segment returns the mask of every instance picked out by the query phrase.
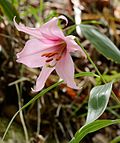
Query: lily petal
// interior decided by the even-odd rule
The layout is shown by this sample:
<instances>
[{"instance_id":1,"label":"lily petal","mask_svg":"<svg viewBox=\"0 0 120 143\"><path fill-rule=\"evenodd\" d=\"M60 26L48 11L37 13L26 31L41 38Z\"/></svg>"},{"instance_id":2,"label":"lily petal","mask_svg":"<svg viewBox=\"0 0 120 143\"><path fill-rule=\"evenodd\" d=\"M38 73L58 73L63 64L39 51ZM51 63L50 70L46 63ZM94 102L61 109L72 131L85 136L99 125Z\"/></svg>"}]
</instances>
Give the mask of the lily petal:
<instances>
[{"instance_id":1,"label":"lily petal","mask_svg":"<svg viewBox=\"0 0 120 143\"><path fill-rule=\"evenodd\" d=\"M63 55L61 59L59 59L61 60L57 62L56 67L56 71L60 77L64 80L65 84L66 82L68 86L75 89L78 89L78 87L77 87L75 82L74 79L74 64L72 59L69 53L67 52L66 51L65 55Z\"/></svg>"},{"instance_id":2,"label":"lily petal","mask_svg":"<svg viewBox=\"0 0 120 143\"><path fill-rule=\"evenodd\" d=\"M38 52L37 54L31 55L24 57L18 58L16 61L19 63L21 63L31 68L33 68L42 67L45 63L45 58L41 58L41 55L40 57Z\"/></svg>"},{"instance_id":3,"label":"lily petal","mask_svg":"<svg viewBox=\"0 0 120 143\"><path fill-rule=\"evenodd\" d=\"M14 22L14 24L18 31L21 31L26 33L34 37L38 38L43 37L40 32L40 28L32 28L24 26L25 25L21 23L17 24L15 20L15 16L13 20Z\"/></svg>"},{"instance_id":4,"label":"lily petal","mask_svg":"<svg viewBox=\"0 0 120 143\"><path fill-rule=\"evenodd\" d=\"M61 19L65 20L67 25L68 21L66 17L64 16L58 16L60 17L55 17L53 18L42 26L41 27L41 32L45 38L46 36L47 39L54 40L52 39L57 40L61 39L59 38L64 39L65 38L64 34L60 28L58 26L58 20Z\"/></svg>"},{"instance_id":5,"label":"lily petal","mask_svg":"<svg viewBox=\"0 0 120 143\"><path fill-rule=\"evenodd\" d=\"M67 44L67 49L69 52L73 52L78 50L79 51L81 52L81 56L85 57L86 59L86 55L80 46L75 42L71 36L66 36L65 40Z\"/></svg>"},{"instance_id":6,"label":"lily petal","mask_svg":"<svg viewBox=\"0 0 120 143\"><path fill-rule=\"evenodd\" d=\"M33 92L37 92L41 90L44 86L47 79L51 73L55 68L50 68L45 65L45 67L44 65L39 76L37 79L35 89L33 89Z\"/></svg>"},{"instance_id":7,"label":"lily petal","mask_svg":"<svg viewBox=\"0 0 120 143\"><path fill-rule=\"evenodd\" d=\"M25 45L24 49L19 53L17 55L17 62L22 63L32 68L39 67L43 66L45 63L46 58L45 57L41 57L42 54L54 51L55 47L54 44L48 44L44 43L37 39L30 39L32 40L28 40Z\"/></svg>"},{"instance_id":8,"label":"lily petal","mask_svg":"<svg viewBox=\"0 0 120 143\"><path fill-rule=\"evenodd\" d=\"M17 31L21 31L26 33L41 40L43 40L47 43L50 43L52 39L54 41L62 39L64 39L64 34L60 28L58 26L58 20L61 19L65 20L67 25L68 21L67 18L63 16L58 16L60 17L55 17L53 18L49 21L43 25L39 28L32 28L25 26L23 25L25 24L17 24L15 20L15 16L13 20L14 22L15 27L19 30Z\"/></svg>"}]
</instances>

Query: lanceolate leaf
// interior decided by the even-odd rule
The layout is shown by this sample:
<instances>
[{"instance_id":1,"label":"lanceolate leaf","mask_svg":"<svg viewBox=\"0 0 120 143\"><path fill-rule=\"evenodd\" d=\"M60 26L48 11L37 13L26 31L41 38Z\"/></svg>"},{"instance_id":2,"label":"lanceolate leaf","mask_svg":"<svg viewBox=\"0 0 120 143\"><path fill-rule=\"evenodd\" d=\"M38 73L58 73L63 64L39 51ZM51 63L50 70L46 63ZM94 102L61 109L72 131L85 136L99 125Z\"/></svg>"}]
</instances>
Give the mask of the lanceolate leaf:
<instances>
[{"instance_id":1,"label":"lanceolate leaf","mask_svg":"<svg viewBox=\"0 0 120 143\"><path fill-rule=\"evenodd\" d=\"M103 34L98 31L95 27L89 25L85 25L81 24L80 27L81 27L82 33L94 46L97 50L107 58L113 60L115 62L120 63L120 52L116 46L114 45L112 41Z\"/></svg>"},{"instance_id":2,"label":"lanceolate leaf","mask_svg":"<svg viewBox=\"0 0 120 143\"><path fill-rule=\"evenodd\" d=\"M76 132L75 137L73 137L71 141L68 143L80 143L81 140L88 134L96 131L105 127L110 126L108 125L119 124L120 123L120 119L116 119L118 120L97 120L91 123L86 125L81 128Z\"/></svg>"},{"instance_id":3,"label":"lanceolate leaf","mask_svg":"<svg viewBox=\"0 0 120 143\"><path fill-rule=\"evenodd\" d=\"M43 90L34 97L27 103L15 113L15 114L12 118L8 125L2 139L3 141L4 139L5 138L8 131L12 123L15 118L19 113L19 112L27 107L34 102L39 98L44 95L49 91L56 87L63 82L63 80L61 81L56 83ZM80 72L82 73L78 73L74 76L76 77L89 76L99 76L91 72ZM15 82L18 83L18 81Z\"/></svg>"},{"instance_id":4,"label":"lanceolate leaf","mask_svg":"<svg viewBox=\"0 0 120 143\"><path fill-rule=\"evenodd\" d=\"M99 78L99 75L96 74L92 72L81 72L76 74L75 73L75 78L85 76L94 76Z\"/></svg>"},{"instance_id":5,"label":"lanceolate leaf","mask_svg":"<svg viewBox=\"0 0 120 143\"><path fill-rule=\"evenodd\" d=\"M111 94L112 86L112 82L102 85L94 87L91 91L90 94L88 105L88 111L86 123L87 124L92 122L99 118L106 108L107 104L109 100L109 98Z\"/></svg>"},{"instance_id":6,"label":"lanceolate leaf","mask_svg":"<svg viewBox=\"0 0 120 143\"><path fill-rule=\"evenodd\" d=\"M115 120L116 121L109 120L102 120L94 121L99 118L106 108L107 104L109 100L110 95L112 90L112 82L111 82L109 83L108 83L104 85L97 86L92 89L90 93L90 96L88 104L88 112L86 121L85 125L78 130L75 135L70 142L71 143L78 143L89 133L96 131L109 125L115 124L116 122L117 121L120 122L120 120Z\"/></svg>"}]
</instances>

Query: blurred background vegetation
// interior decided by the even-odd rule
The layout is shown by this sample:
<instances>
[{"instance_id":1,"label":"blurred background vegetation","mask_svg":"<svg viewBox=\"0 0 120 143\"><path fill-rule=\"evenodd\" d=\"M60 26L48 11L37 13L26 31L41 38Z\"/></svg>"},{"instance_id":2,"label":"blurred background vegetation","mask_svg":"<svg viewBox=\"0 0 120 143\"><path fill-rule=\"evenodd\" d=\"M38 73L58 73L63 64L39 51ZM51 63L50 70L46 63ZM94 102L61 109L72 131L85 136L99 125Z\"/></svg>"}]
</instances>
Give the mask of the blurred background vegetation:
<instances>
[{"instance_id":1,"label":"blurred background vegetation","mask_svg":"<svg viewBox=\"0 0 120 143\"><path fill-rule=\"evenodd\" d=\"M31 87L34 85L40 69L31 69L21 64L16 63L16 55L24 46L25 42L29 39L28 35L21 32L18 32L13 23L13 17L16 16L17 22L21 22L30 27L38 27L50 19L55 16L64 15L69 19L68 27L64 27L65 34L71 34L78 36L75 30L69 27L75 24L74 19L74 12L72 0L63 0L65 1L57 0L0 0L0 138L3 135L8 123L17 110L26 103L34 96L31 91ZM69 141L77 130L84 124L87 111L87 104L90 91L94 85L103 83L98 78L90 77L83 77L76 80L77 84L82 88L78 91L72 89L63 84L52 90L42 97L39 100L28 107L23 111L21 116L17 116L6 137L5 143L22 143L26 142L25 138L28 133L29 143L65 143ZM100 31L109 37L120 50L120 0L80 0L79 8L82 9L82 23L92 24L98 27ZM79 37L80 41L85 47L87 51L103 75L107 82L115 78L117 81L113 89L117 97L120 98L120 66L108 60L98 53L90 43L90 42L83 37ZM120 135L120 125L113 125L115 126L108 127L97 132L91 134L82 141L85 143L108 143L117 136ZM82 71L88 71L95 72L95 70L87 59L83 60L79 53L72 54L75 65L76 73ZM111 99L108 107L101 118L104 119L113 119L120 118L120 105L118 105ZM58 77L54 71L50 76L46 83L46 87L48 87L57 81Z\"/></svg>"}]
</instances>

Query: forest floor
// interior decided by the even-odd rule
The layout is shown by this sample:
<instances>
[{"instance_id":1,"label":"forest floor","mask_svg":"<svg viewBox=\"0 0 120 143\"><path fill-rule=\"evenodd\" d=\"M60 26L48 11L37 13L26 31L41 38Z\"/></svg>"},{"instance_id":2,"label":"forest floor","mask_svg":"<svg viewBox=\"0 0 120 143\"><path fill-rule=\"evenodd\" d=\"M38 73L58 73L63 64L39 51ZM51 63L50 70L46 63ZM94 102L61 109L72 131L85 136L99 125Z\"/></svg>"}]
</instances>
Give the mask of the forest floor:
<instances>
[{"instance_id":1,"label":"forest floor","mask_svg":"<svg viewBox=\"0 0 120 143\"><path fill-rule=\"evenodd\" d=\"M36 0L34 2L31 0L20 0L19 2L16 0L9 0L11 4L8 8L14 12L10 15L10 11L4 11L0 6L0 137L2 137L10 120L17 111L22 106L35 96L31 91L31 87L34 86L36 77L39 75L40 69L32 69L16 62L16 54L23 48L25 43L30 38L27 34L17 31L11 18L15 11L22 20L17 19L28 26L33 27L39 26L55 16L64 15L69 19L68 27L74 24L74 17L75 17L73 1L67 0L62 1L60 0L52 0L48 1ZM81 77L76 79L76 81L82 89L78 90L75 90L68 87L64 84L62 84L48 92L46 94L23 110L23 117L25 121L27 132L29 136L30 143L67 143L79 128L84 125L87 113L87 107L90 90L97 84L102 84L102 81L94 77ZM81 19L83 23L93 25L97 27L101 33L103 33L112 40L115 45L120 49L120 4L119 0L81 0L78 6L82 11ZM113 91L120 100L120 65L117 64L107 59L95 50L94 46L82 36L78 36L75 30L71 32L67 31L72 35L72 34L78 37L81 43L85 48L105 79L109 81L108 75L114 76L115 74L119 75L116 82L113 87ZM111 140L120 135L120 125L113 125L87 135L83 140L83 143L110 143ZM25 139L20 115L18 115L11 126L4 143L26 143ZM72 54L75 65L75 72L96 72L91 63L86 59L83 60L79 52ZM120 105L117 105L115 101L111 98L107 108L100 119L113 119L120 118ZM47 80L45 87L46 88L58 81L58 77L55 71L54 71ZM14 11L11 7L12 6L18 10ZM66 31L67 27L63 30Z\"/></svg>"}]
</instances>

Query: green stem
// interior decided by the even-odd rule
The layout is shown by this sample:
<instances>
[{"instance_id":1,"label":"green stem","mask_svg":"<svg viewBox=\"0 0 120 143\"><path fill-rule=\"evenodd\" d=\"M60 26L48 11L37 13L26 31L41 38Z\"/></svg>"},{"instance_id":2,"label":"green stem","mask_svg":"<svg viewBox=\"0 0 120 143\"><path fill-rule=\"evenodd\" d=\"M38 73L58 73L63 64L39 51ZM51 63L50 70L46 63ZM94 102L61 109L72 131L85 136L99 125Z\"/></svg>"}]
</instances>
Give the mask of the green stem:
<instances>
[{"instance_id":1,"label":"green stem","mask_svg":"<svg viewBox=\"0 0 120 143\"><path fill-rule=\"evenodd\" d=\"M27 103L18 110L12 118L9 123L2 138L2 140L3 142L9 129L13 121L20 112L32 103L36 101L38 98L42 96L50 90L54 88L59 85L59 84L63 82L64 81L59 81L61 82L58 82L54 84L46 89L43 90L34 97Z\"/></svg>"},{"instance_id":2,"label":"green stem","mask_svg":"<svg viewBox=\"0 0 120 143\"><path fill-rule=\"evenodd\" d=\"M77 41L77 42L80 46L86 55L88 59L91 63L100 77L105 84L106 84L106 82L102 75L95 64L94 63L93 61L87 52L77 38L76 37ZM120 103L119 99L118 99L113 91L112 90L112 95L114 96L112 96L115 101L119 104L120 104Z\"/></svg>"},{"instance_id":3,"label":"green stem","mask_svg":"<svg viewBox=\"0 0 120 143\"><path fill-rule=\"evenodd\" d=\"M60 81L43 90L34 97L27 103L18 110L12 118L9 123L2 138L2 140L3 142L9 129L13 121L20 112L28 106L34 102L42 96L46 94L47 92L56 87L63 82L63 81L64 80ZM85 75L86 72L79 72L81 73L77 73L75 76L77 79L77 77L88 76L93 76L97 77L99 76L91 72L87 72L87 75L86 73Z\"/></svg>"},{"instance_id":4,"label":"green stem","mask_svg":"<svg viewBox=\"0 0 120 143\"><path fill-rule=\"evenodd\" d=\"M27 128L24 120L23 112L21 110L20 112L20 117L23 128L25 136L26 142L27 143L29 143L29 140ZM20 110L22 106L21 103L20 91L17 83L16 85L15 83L16 87L16 88L18 96L18 102L19 108Z\"/></svg>"}]
</instances>

